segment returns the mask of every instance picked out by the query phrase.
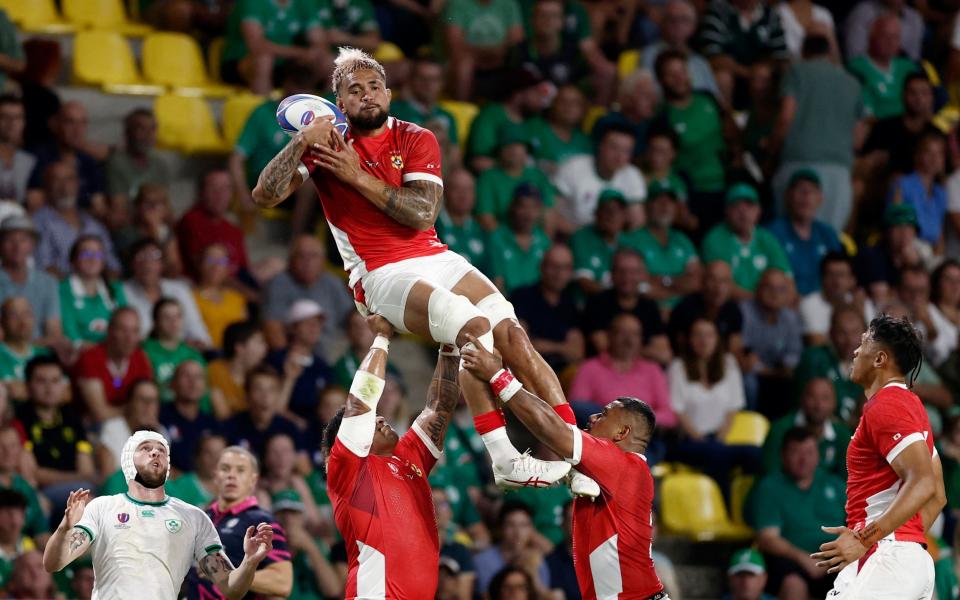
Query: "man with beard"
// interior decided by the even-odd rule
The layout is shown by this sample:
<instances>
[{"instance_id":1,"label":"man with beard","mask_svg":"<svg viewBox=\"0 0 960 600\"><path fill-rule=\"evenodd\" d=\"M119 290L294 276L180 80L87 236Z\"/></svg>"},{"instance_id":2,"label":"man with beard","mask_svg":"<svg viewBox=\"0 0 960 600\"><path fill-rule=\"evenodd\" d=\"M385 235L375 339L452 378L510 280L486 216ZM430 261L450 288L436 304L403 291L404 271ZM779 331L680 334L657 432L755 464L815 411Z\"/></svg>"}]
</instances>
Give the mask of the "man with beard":
<instances>
[{"instance_id":1,"label":"man with beard","mask_svg":"<svg viewBox=\"0 0 960 600\"><path fill-rule=\"evenodd\" d=\"M346 114L350 127L346 141L326 118L317 119L297 134L265 168L252 195L260 207L276 206L312 177L334 239L341 254L356 304L362 314L382 314L398 332L412 332L462 349L471 333L490 351L496 342L507 364L544 398L563 398L559 380L520 328L512 306L485 275L438 240L434 226L442 202L441 153L433 133L416 125L388 116L391 98L383 66L361 50L343 48L336 59L332 82L339 108ZM518 452L506 435L506 421L493 403L480 396L470 406L476 426L491 457L496 483L507 488L550 485L569 473L569 466L561 462L546 462ZM573 424L573 412L565 402L557 405L558 413Z\"/></svg>"},{"instance_id":2,"label":"man with beard","mask_svg":"<svg viewBox=\"0 0 960 600\"><path fill-rule=\"evenodd\" d=\"M244 559L235 569L225 554L219 537L211 521L202 510L165 494L164 485L169 475L169 449L166 439L156 432L141 430L133 434L124 446L121 466L128 483L128 492L90 500L90 490L78 489L70 494L63 519L45 547L43 565L48 572L58 572L91 548L95 579L94 596L102 597L176 598L184 577L195 560L202 574L213 582L230 599L244 597L252 584L257 566L272 550L273 529L266 523L248 527L243 541Z\"/></svg>"}]
</instances>

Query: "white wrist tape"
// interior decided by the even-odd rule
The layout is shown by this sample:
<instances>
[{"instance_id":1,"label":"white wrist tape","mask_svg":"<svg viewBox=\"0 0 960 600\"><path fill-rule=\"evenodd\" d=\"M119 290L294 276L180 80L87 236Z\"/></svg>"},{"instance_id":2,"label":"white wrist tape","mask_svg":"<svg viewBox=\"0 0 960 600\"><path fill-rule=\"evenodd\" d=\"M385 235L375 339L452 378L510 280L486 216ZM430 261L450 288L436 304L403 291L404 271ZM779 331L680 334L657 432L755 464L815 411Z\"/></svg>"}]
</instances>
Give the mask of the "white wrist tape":
<instances>
[{"instance_id":1,"label":"white wrist tape","mask_svg":"<svg viewBox=\"0 0 960 600\"><path fill-rule=\"evenodd\" d=\"M385 385L385 380L375 375L363 370L358 370L354 377L349 393L361 401L373 411L375 411L379 400Z\"/></svg>"},{"instance_id":2,"label":"white wrist tape","mask_svg":"<svg viewBox=\"0 0 960 600\"><path fill-rule=\"evenodd\" d=\"M389 339L381 335L378 335L373 342L370 349L379 349L388 352L390 343Z\"/></svg>"}]
</instances>

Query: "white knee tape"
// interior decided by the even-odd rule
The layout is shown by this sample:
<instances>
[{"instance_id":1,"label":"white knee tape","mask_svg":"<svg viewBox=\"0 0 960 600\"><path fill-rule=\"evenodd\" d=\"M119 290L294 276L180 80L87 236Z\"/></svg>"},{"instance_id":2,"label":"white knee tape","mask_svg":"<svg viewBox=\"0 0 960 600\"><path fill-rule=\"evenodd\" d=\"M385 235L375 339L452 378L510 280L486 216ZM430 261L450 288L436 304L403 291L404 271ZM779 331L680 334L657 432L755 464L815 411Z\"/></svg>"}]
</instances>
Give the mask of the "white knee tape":
<instances>
[{"instance_id":1,"label":"white knee tape","mask_svg":"<svg viewBox=\"0 0 960 600\"><path fill-rule=\"evenodd\" d=\"M487 296L478 302L476 306L488 319L491 324L491 329L495 328L500 322L509 319L516 320L516 315L513 306L501 293L497 292Z\"/></svg>"},{"instance_id":2,"label":"white knee tape","mask_svg":"<svg viewBox=\"0 0 960 600\"><path fill-rule=\"evenodd\" d=\"M428 322L430 333L434 340L441 343L456 344L457 336L467 322L478 317L484 317L484 314L465 297L437 287L431 294L428 303Z\"/></svg>"}]
</instances>

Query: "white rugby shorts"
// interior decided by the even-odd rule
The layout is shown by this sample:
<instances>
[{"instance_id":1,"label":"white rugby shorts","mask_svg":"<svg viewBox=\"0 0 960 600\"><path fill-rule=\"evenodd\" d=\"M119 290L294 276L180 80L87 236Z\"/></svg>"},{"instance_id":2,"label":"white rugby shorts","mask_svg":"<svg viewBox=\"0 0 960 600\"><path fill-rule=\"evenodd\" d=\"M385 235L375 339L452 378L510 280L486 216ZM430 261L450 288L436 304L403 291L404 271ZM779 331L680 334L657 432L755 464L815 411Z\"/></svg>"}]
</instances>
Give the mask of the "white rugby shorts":
<instances>
[{"instance_id":1,"label":"white rugby shorts","mask_svg":"<svg viewBox=\"0 0 960 600\"><path fill-rule=\"evenodd\" d=\"M837 576L832 590L826 595L826 600L931 600L934 587L934 566L932 558L925 548L915 542L881 540L876 551L866 561L861 570L858 561L847 565Z\"/></svg>"}]
</instances>

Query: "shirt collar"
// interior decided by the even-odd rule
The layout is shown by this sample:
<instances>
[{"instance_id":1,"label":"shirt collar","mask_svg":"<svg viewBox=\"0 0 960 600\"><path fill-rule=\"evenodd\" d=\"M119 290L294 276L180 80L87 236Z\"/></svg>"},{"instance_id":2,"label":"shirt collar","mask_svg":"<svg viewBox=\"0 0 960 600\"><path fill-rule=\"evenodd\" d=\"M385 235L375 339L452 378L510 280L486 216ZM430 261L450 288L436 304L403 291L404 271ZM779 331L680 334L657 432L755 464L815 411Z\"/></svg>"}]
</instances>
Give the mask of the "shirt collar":
<instances>
[{"instance_id":1,"label":"shirt collar","mask_svg":"<svg viewBox=\"0 0 960 600\"><path fill-rule=\"evenodd\" d=\"M831 419L828 419L824 424L822 437L826 440L833 442L836 438L836 432ZM803 412L798 409L794 422L795 425L799 427L804 427L807 425L807 421Z\"/></svg>"},{"instance_id":2,"label":"shirt collar","mask_svg":"<svg viewBox=\"0 0 960 600\"><path fill-rule=\"evenodd\" d=\"M230 508L224 511L219 510L219 500L214 500L210 507L213 512L216 519L222 518L227 515L237 515L248 509L259 506L257 499L253 494L242 501Z\"/></svg>"}]
</instances>

